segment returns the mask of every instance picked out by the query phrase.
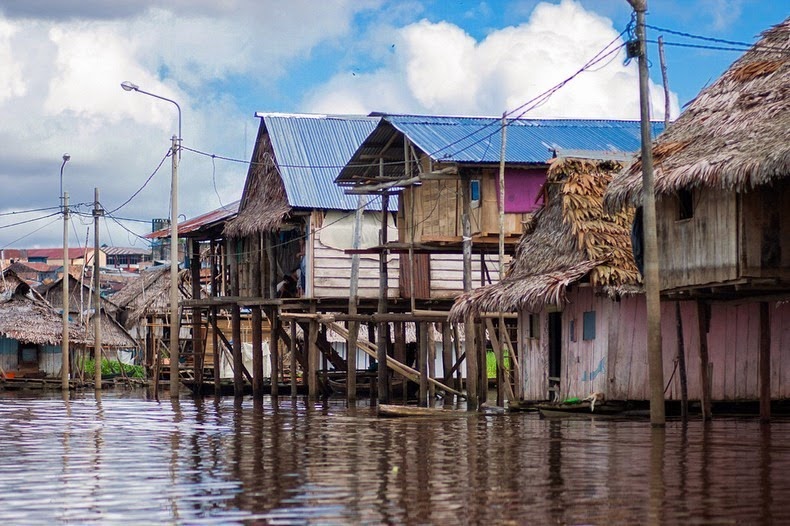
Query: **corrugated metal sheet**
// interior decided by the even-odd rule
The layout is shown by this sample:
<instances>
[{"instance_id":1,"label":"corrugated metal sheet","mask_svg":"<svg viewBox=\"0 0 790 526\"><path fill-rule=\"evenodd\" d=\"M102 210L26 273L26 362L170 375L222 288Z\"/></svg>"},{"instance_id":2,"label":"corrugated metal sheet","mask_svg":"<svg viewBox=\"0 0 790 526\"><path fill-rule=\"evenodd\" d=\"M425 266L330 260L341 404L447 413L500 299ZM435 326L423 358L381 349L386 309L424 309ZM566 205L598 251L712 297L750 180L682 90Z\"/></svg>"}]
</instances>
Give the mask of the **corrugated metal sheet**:
<instances>
[{"instance_id":1,"label":"corrugated metal sheet","mask_svg":"<svg viewBox=\"0 0 790 526\"><path fill-rule=\"evenodd\" d=\"M506 144L506 163L543 163L552 157L554 150L594 150L614 152L637 152L640 147L640 121L560 119L521 119L508 121ZM396 115L382 117L404 134L422 150L437 160L464 163L499 163L501 144L501 120L497 118L473 117L448 117ZM652 123L654 137L663 130L663 123Z\"/></svg>"},{"instance_id":2,"label":"corrugated metal sheet","mask_svg":"<svg viewBox=\"0 0 790 526\"><path fill-rule=\"evenodd\" d=\"M102 251L108 256L125 255L150 255L151 253L150 248L130 247L102 247Z\"/></svg>"},{"instance_id":3,"label":"corrugated metal sheet","mask_svg":"<svg viewBox=\"0 0 790 526\"><path fill-rule=\"evenodd\" d=\"M198 231L206 227L210 227L218 223L228 220L237 215L240 201L237 200L214 210L182 222L178 223L178 232L179 237L189 233ZM170 228L169 227L155 231L144 236L145 238L152 239L166 238L170 237Z\"/></svg>"},{"instance_id":4,"label":"corrugated metal sheet","mask_svg":"<svg viewBox=\"0 0 790 526\"><path fill-rule=\"evenodd\" d=\"M334 180L358 148L379 123L379 117L294 114L276 114L258 113L269 135L290 205L295 208L339 210L356 210L358 199L357 195L346 195L342 189L335 185ZM380 209L380 198L366 208L373 210ZM397 211L397 198L390 198L390 210Z\"/></svg>"}]
</instances>

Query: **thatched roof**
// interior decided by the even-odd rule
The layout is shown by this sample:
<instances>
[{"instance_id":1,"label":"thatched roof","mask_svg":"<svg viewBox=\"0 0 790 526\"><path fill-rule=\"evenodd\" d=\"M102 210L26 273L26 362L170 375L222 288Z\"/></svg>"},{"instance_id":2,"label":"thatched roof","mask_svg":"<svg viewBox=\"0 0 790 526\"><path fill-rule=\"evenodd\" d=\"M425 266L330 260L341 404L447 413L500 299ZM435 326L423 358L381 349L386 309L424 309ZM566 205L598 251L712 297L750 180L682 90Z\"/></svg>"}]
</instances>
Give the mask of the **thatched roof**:
<instances>
[{"instance_id":1,"label":"thatched roof","mask_svg":"<svg viewBox=\"0 0 790 526\"><path fill-rule=\"evenodd\" d=\"M284 185L278 169L268 134L263 134L257 143L254 161L250 166L237 217L231 220L225 225L224 234L230 237L243 237L276 229L282 222L284 217L290 212L291 208L288 202Z\"/></svg>"},{"instance_id":2,"label":"thatched roof","mask_svg":"<svg viewBox=\"0 0 790 526\"><path fill-rule=\"evenodd\" d=\"M80 326L81 338L87 345L93 345L94 337L94 329L92 319L92 314L88 314L87 310L96 311L93 302L93 289L70 275L69 292L69 311L73 319L80 319L83 314L85 323ZM117 306L102 297L100 310L101 316L101 338L103 347L126 348L134 348L138 346L133 337L111 316L107 314L108 310L113 311L117 310ZM62 306L63 297L62 278L41 288L41 293L48 302L52 305Z\"/></svg>"},{"instance_id":3,"label":"thatched roof","mask_svg":"<svg viewBox=\"0 0 790 526\"><path fill-rule=\"evenodd\" d=\"M631 252L630 229L634 213L631 209L610 215L604 213L602 204L603 194L613 175L622 169L621 162L568 158L554 160L550 168L544 188L545 196L543 207L538 210L519 241L514 259L505 277L501 282L475 290L458 298L452 310L453 319L462 319L467 313L525 310L536 312L549 305L561 305L565 300L567 286L584 279L601 290L614 295L639 291L640 278Z\"/></svg>"},{"instance_id":4,"label":"thatched roof","mask_svg":"<svg viewBox=\"0 0 790 526\"><path fill-rule=\"evenodd\" d=\"M38 345L60 345L62 337L62 315L57 312L12 271L6 270L0 281L0 336ZM69 339L76 344L84 343L82 327L72 321L69 326Z\"/></svg>"},{"instance_id":5,"label":"thatched roof","mask_svg":"<svg viewBox=\"0 0 790 526\"><path fill-rule=\"evenodd\" d=\"M162 315L170 311L170 286L169 265L161 268L143 271L138 278L129 282L126 286L113 296L113 301L124 313L121 317L124 326L128 329L133 327L143 318L148 315ZM191 299L190 272L186 269L179 272L179 291L181 299Z\"/></svg>"},{"instance_id":6,"label":"thatched roof","mask_svg":"<svg viewBox=\"0 0 790 526\"><path fill-rule=\"evenodd\" d=\"M790 176L790 17L783 22L764 32L763 38L731 66L714 84L703 90L674 123L654 142L653 151L656 195L669 194L684 188L708 187L740 192ZM606 197L607 210L642 203L642 176L641 163L637 162L611 184Z\"/></svg>"}]
</instances>

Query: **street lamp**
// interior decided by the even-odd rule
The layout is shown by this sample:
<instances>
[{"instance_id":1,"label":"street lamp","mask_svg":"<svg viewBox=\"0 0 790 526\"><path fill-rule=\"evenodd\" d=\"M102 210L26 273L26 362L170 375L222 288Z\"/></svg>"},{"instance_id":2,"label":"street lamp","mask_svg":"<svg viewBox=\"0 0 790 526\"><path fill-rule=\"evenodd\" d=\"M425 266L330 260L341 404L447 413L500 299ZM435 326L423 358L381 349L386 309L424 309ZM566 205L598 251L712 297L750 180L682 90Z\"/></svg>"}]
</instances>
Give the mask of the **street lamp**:
<instances>
[{"instance_id":1,"label":"street lamp","mask_svg":"<svg viewBox=\"0 0 790 526\"><path fill-rule=\"evenodd\" d=\"M125 80L121 85L122 89L128 92L135 91L174 104L178 111L178 136L172 136L171 152L172 162L171 191L171 221L170 290L170 314L171 318L170 329L170 389L172 398L178 398L180 386L179 365L180 356L179 341L178 296L178 229L177 225L178 213L178 167L180 156L181 128L181 109L178 103L171 99L140 89L138 85Z\"/></svg>"},{"instance_id":2,"label":"street lamp","mask_svg":"<svg viewBox=\"0 0 790 526\"><path fill-rule=\"evenodd\" d=\"M70 154L64 153L62 157L63 161L60 170L60 193L62 201L63 225L63 264L62 287L62 330L61 355L62 359L61 372L62 390L67 393L70 387L69 382L70 377L69 364L69 276L68 231L69 213L68 194L63 191L63 173L65 165L70 159Z\"/></svg>"}]
</instances>

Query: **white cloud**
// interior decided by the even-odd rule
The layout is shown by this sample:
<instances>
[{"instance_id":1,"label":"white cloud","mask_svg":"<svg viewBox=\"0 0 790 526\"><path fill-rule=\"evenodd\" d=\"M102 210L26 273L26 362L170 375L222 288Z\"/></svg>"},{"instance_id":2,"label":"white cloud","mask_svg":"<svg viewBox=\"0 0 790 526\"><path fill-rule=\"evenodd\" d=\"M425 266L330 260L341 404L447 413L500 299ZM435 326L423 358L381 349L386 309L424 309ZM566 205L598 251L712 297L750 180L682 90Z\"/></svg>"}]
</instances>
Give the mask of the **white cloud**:
<instances>
[{"instance_id":1,"label":"white cloud","mask_svg":"<svg viewBox=\"0 0 790 526\"><path fill-rule=\"evenodd\" d=\"M559 4L539 3L526 23L491 32L484 40L477 42L460 28L447 22L432 23L424 20L397 30L398 53L380 70L350 79L347 73L336 76L324 86L316 89L304 101L309 110L326 111L340 99L344 108L372 111L497 115L520 106L573 74L607 44L616 39L618 34L611 21L588 11L572 0L564 0ZM639 117L637 64L622 65L626 54L621 50L588 72L582 73L557 92L546 102L528 113L527 117L561 117L635 119ZM663 118L663 90L658 86L650 85L654 118ZM678 115L677 97L673 95L672 115ZM370 91L387 97L370 97Z\"/></svg>"},{"instance_id":2,"label":"white cloud","mask_svg":"<svg viewBox=\"0 0 790 526\"><path fill-rule=\"evenodd\" d=\"M10 98L19 96L24 94L26 88L22 73L21 65L15 59L11 46L11 38L15 32L14 26L0 19L0 62L3 66L3 72L0 76L0 104Z\"/></svg>"}]
</instances>

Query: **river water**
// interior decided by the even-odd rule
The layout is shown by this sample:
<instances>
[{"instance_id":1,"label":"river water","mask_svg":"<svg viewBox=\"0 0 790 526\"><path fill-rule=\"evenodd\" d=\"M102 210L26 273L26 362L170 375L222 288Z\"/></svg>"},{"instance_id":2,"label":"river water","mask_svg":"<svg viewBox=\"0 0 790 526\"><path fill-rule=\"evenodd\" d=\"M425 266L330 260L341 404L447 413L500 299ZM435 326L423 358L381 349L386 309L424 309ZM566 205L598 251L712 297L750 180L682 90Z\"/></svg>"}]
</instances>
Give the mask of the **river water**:
<instances>
[{"instance_id":1,"label":"river water","mask_svg":"<svg viewBox=\"0 0 790 526\"><path fill-rule=\"evenodd\" d=\"M90 391L64 400L60 394L0 393L0 523L5 524L695 524L790 524L790 420L777 419L770 426L761 426L756 419L719 418L708 424L669 422L665 430L653 430L647 421L549 420L532 413L425 418L379 419L367 404L349 408L344 400L309 403L304 398L237 402L232 398L156 402L137 392L106 392L98 401Z\"/></svg>"}]
</instances>

